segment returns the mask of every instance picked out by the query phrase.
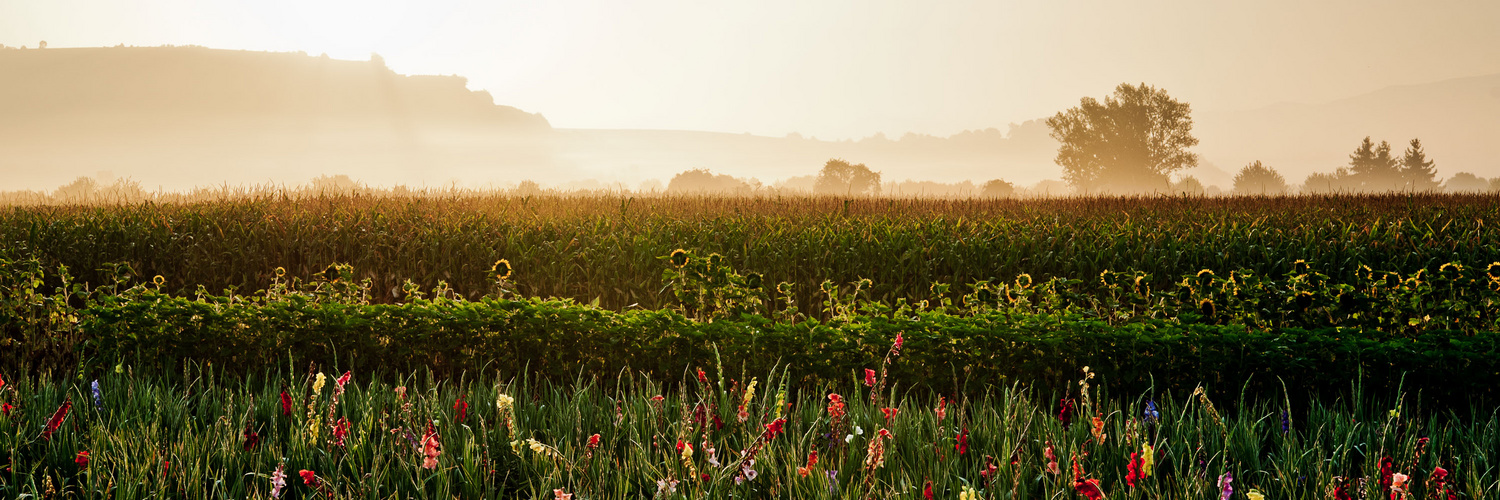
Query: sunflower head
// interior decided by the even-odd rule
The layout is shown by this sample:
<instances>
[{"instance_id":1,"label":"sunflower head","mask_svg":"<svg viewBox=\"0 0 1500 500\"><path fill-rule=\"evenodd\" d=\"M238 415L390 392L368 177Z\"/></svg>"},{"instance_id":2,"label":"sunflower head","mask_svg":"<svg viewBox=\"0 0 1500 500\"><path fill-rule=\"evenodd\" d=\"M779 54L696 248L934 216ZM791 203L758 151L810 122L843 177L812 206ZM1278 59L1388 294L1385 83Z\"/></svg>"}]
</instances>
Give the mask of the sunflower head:
<instances>
[{"instance_id":1,"label":"sunflower head","mask_svg":"<svg viewBox=\"0 0 1500 500\"><path fill-rule=\"evenodd\" d=\"M1211 284L1215 275L1213 271L1208 269L1202 269L1196 274L1200 287L1206 287Z\"/></svg>"},{"instance_id":2,"label":"sunflower head","mask_svg":"<svg viewBox=\"0 0 1500 500\"><path fill-rule=\"evenodd\" d=\"M671 252L670 259L673 266L680 268L686 266L689 261L689 254L683 249L679 248Z\"/></svg>"},{"instance_id":3,"label":"sunflower head","mask_svg":"<svg viewBox=\"0 0 1500 500\"><path fill-rule=\"evenodd\" d=\"M715 253L711 253L708 258L708 263L711 268L718 268L724 264L724 258L721 254Z\"/></svg>"},{"instance_id":4,"label":"sunflower head","mask_svg":"<svg viewBox=\"0 0 1500 500\"><path fill-rule=\"evenodd\" d=\"M1314 297L1312 293L1308 291L1302 291L1296 294L1295 300L1298 310L1304 310L1312 305Z\"/></svg>"},{"instance_id":5,"label":"sunflower head","mask_svg":"<svg viewBox=\"0 0 1500 500\"><path fill-rule=\"evenodd\" d=\"M1023 273L1018 275L1016 281L1017 286L1021 288L1028 288L1033 285L1033 280L1031 276L1027 273Z\"/></svg>"},{"instance_id":6,"label":"sunflower head","mask_svg":"<svg viewBox=\"0 0 1500 500\"><path fill-rule=\"evenodd\" d=\"M341 272L336 264L330 264L323 272L324 278L331 282L335 282L339 280L341 276Z\"/></svg>"},{"instance_id":7,"label":"sunflower head","mask_svg":"<svg viewBox=\"0 0 1500 500\"><path fill-rule=\"evenodd\" d=\"M276 278L280 278L284 277L286 273L286 268L277 266L274 271Z\"/></svg>"},{"instance_id":8,"label":"sunflower head","mask_svg":"<svg viewBox=\"0 0 1500 500\"><path fill-rule=\"evenodd\" d=\"M159 287L165 285L165 278L160 275L156 275L152 280L155 285Z\"/></svg>"},{"instance_id":9,"label":"sunflower head","mask_svg":"<svg viewBox=\"0 0 1500 500\"><path fill-rule=\"evenodd\" d=\"M513 269L508 259L500 259L494 263L490 271L498 280L506 280L511 276Z\"/></svg>"},{"instance_id":10,"label":"sunflower head","mask_svg":"<svg viewBox=\"0 0 1500 500\"><path fill-rule=\"evenodd\" d=\"M1302 275L1307 274L1310 268L1309 264L1303 259L1296 259L1293 264L1293 274L1298 275Z\"/></svg>"},{"instance_id":11,"label":"sunflower head","mask_svg":"<svg viewBox=\"0 0 1500 500\"><path fill-rule=\"evenodd\" d=\"M745 286L749 289L756 290L760 289L763 284L763 277L758 273L752 272L745 275Z\"/></svg>"},{"instance_id":12,"label":"sunflower head","mask_svg":"<svg viewBox=\"0 0 1500 500\"><path fill-rule=\"evenodd\" d=\"M1500 262L1493 262L1487 266L1486 271L1487 276L1492 280L1500 281Z\"/></svg>"},{"instance_id":13,"label":"sunflower head","mask_svg":"<svg viewBox=\"0 0 1500 500\"><path fill-rule=\"evenodd\" d=\"M1206 298L1199 301L1198 305L1199 313L1206 317L1213 317L1216 312L1216 307L1213 301Z\"/></svg>"},{"instance_id":14,"label":"sunflower head","mask_svg":"<svg viewBox=\"0 0 1500 500\"><path fill-rule=\"evenodd\" d=\"M781 294L786 295L790 294L793 288L793 284L788 282L779 282L776 287L777 292Z\"/></svg>"}]
</instances>

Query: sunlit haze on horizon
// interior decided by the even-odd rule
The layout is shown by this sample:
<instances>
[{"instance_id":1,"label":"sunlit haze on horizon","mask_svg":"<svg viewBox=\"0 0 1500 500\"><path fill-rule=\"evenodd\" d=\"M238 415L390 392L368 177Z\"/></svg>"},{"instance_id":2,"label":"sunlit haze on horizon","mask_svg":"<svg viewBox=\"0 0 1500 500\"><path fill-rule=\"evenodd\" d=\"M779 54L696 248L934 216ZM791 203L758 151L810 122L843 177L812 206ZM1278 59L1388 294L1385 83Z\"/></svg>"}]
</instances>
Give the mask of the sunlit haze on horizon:
<instances>
[{"instance_id":1,"label":"sunlit haze on horizon","mask_svg":"<svg viewBox=\"0 0 1500 500\"><path fill-rule=\"evenodd\" d=\"M701 130L779 136L794 132L829 140L911 132L944 135L1045 117L1076 103L1081 96L1103 96L1120 82L1149 82L1204 111L1257 108L1281 102L1319 103L1389 87L1500 72L1500 2L1447 0L1417 3L1388 1L1134 2L1062 1L911 2L879 1L643 2L585 1L235 1L139 0L130 2L0 0L0 44L34 46L43 39L52 47L199 45L215 48L304 52L360 61L378 52L397 73L465 75L472 90L489 90L497 103L544 115L557 128Z\"/></svg>"}]
</instances>

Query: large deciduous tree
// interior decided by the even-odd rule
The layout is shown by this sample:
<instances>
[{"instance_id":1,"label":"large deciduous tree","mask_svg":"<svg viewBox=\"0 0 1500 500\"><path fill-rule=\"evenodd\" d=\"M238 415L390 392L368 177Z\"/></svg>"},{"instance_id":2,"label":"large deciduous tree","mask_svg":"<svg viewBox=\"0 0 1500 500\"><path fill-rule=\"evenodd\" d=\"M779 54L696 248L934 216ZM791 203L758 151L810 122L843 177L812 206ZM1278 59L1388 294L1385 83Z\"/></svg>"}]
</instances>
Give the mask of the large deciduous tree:
<instances>
[{"instance_id":1,"label":"large deciduous tree","mask_svg":"<svg viewBox=\"0 0 1500 500\"><path fill-rule=\"evenodd\" d=\"M881 173L873 171L863 164L853 164L841 159L832 159L827 162L818 175L814 187L814 192L818 194L847 196L870 195L880 194Z\"/></svg>"},{"instance_id":2,"label":"large deciduous tree","mask_svg":"<svg viewBox=\"0 0 1500 500\"><path fill-rule=\"evenodd\" d=\"M1144 84L1139 85L1121 84L1102 103L1090 97L1083 98L1078 106L1059 113L1046 120L1053 138L1061 142L1055 161L1064 168L1064 178L1078 193L1110 192L1131 193L1169 190L1170 174L1178 170L1197 166L1198 156L1187 149L1199 143L1191 134L1192 124L1189 104L1175 100L1163 90Z\"/></svg>"}]
</instances>

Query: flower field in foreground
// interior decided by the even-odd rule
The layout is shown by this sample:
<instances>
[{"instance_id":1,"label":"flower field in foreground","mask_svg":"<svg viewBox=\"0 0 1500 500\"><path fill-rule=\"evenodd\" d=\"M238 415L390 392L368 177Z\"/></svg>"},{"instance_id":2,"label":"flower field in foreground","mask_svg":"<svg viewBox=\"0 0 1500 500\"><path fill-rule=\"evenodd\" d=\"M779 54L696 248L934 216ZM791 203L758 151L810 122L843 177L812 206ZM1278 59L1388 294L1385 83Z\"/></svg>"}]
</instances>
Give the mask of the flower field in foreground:
<instances>
[{"instance_id":1,"label":"flower field in foreground","mask_svg":"<svg viewBox=\"0 0 1500 500\"><path fill-rule=\"evenodd\" d=\"M669 498L877 498L1006 499L1010 498L1407 499L1493 498L1500 493L1493 456L1500 447L1500 417L1488 410L1424 413L1414 395L1349 393L1347 398L1295 409L1278 398L1213 401L1204 394L1112 394L1084 367L1076 386L1065 394L1045 394L1019 387L997 388L976 396L921 395L888 378L878 363L846 384L796 391L792 369L750 376L707 367L670 384L626 375L607 379L583 377L570 383L472 378L438 380L429 375L374 375L274 368L243 380L191 365L168 379L134 375L128 366L89 381L3 373L0 450L8 459L0 470L0 496L8 498L517 498L558 499ZM900 349L893 347L886 363L900 362Z\"/></svg>"}]
</instances>

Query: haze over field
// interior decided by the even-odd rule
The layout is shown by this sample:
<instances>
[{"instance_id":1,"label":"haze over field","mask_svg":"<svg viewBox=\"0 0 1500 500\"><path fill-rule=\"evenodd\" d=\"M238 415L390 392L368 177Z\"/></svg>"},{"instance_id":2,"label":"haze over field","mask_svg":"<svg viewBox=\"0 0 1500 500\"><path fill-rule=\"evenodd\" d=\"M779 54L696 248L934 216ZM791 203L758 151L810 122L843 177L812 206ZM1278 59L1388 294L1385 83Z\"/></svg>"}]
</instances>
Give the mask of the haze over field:
<instances>
[{"instance_id":1,"label":"haze over field","mask_svg":"<svg viewBox=\"0 0 1500 500\"><path fill-rule=\"evenodd\" d=\"M1489 2L1262 2L1240 5L1163 1L1105 4L1081 2L767 2L714 6L685 1L619 2L199 2L149 0L133 3L0 1L0 131L0 190L51 190L81 175L129 176L149 189L249 183L303 183L318 175L344 174L371 184L510 186L527 179L561 187L661 187L677 173L698 168L773 185L803 186L830 157L868 165L890 185L907 179L948 183L1002 179L1024 186L1064 176L1053 159L1058 147L1042 120L1089 97L1102 98L1121 82L1149 83L1192 105L1200 167L1178 173L1227 190L1237 169L1259 159L1294 183L1348 163L1350 153L1366 135L1398 146L1420 137L1441 179L1463 172L1500 177L1500 63L1500 4ZM926 188L912 182L887 193L914 194Z\"/></svg>"}]
</instances>

